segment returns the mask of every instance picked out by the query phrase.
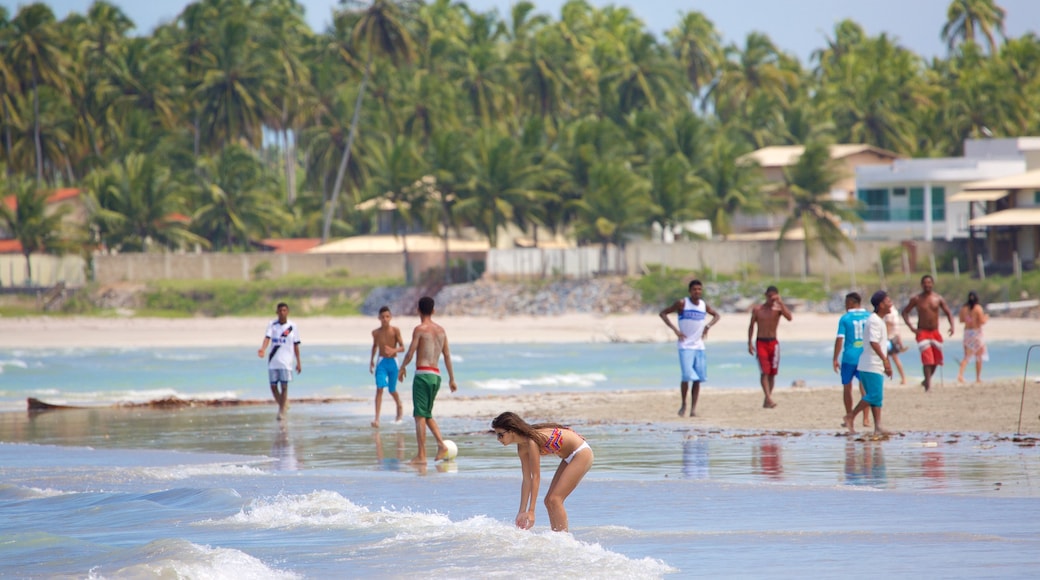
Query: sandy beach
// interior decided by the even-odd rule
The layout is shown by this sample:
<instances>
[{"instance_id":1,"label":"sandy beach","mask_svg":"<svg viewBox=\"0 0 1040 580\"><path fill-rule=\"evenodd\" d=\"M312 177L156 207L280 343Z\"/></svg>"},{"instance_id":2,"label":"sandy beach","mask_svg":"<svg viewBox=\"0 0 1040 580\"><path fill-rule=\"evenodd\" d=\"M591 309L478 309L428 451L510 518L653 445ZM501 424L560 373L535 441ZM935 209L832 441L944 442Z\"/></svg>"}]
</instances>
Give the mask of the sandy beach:
<instances>
[{"instance_id":1,"label":"sandy beach","mask_svg":"<svg viewBox=\"0 0 1040 580\"><path fill-rule=\"evenodd\" d=\"M442 416L488 417L508 408L531 418L557 421L671 424L712 428L780 431L831 430L838 434L842 410L840 387L807 389L778 384L775 396L779 406L773 410L762 409L762 392L755 383L744 389L713 390L708 382L702 390L696 418L677 418L678 388L651 392L563 393L517 396L467 396L464 389L453 395L446 391L438 398L437 413ZM0 336L0 349L103 347L259 346L267 318L160 319L26 318L6 321L19 332ZM1021 378L986 381L979 385L955 383L956 368L947 364L944 383L926 394L916 383L903 386L889 382L886 386L883 424L889 431L980 432L1010 434L1017 432L1023 382ZM669 342L673 337L656 315L603 316L572 314L545 318L522 317L491 319L468 317L439 317L453 344L619 342ZM297 319L304 344L345 345L370 344L370 332L378 323L367 317L318 317ZM795 320L780 327L781 340L833 340L838 316L796 313ZM996 318L985 327L990 338L1030 337L1038 334L1036 321ZM709 365L711 342L747 340L747 315L727 314L712 331L709 341ZM1026 389L1022 426L1024 433L1040 433L1040 385L1030 376ZM416 317L396 317L394 321L408 341ZM911 377L921 373L912 350L903 357Z\"/></svg>"}]
</instances>

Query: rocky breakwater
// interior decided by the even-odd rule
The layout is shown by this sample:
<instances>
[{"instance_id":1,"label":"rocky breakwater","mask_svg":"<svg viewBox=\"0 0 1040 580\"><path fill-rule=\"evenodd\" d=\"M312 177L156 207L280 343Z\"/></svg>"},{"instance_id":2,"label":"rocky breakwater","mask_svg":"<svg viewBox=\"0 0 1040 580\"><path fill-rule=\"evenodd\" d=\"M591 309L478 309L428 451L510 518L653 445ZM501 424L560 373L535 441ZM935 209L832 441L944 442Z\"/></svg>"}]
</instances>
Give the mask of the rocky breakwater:
<instances>
[{"instance_id":1,"label":"rocky breakwater","mask_svg":"<svg viewBox=\"0 0 1040 580\"><path fill-rule=\"evenodd\" d=\"M434 295L438 314L447 316L460 315L500 318L508 316L553 316L568 313L590 313L607 314L648 312L638 293L621 278L599 278L586 280L567 280L542 283L516 283L481 280L473 283L444 286ZM414 314L416 303L422 290L415 288L380 288L370 294L361 308L363 314L375 315L381 305L389 305L393 311L405 314Z\"/></svg>"}]
</instances>

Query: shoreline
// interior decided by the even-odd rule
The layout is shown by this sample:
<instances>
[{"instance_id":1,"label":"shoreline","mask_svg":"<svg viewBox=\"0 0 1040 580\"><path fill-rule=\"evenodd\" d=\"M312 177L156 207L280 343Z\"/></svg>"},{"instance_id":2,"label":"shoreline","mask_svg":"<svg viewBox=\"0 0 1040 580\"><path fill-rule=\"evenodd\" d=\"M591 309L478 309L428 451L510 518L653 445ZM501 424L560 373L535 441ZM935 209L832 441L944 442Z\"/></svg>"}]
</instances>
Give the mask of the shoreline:
<instances>
[{"instance_id":1,"label":"shoreline","mask_svg":"<svg viewBox=\"0 0 1040 580\"><path fill-rule=\"evenodd\" d=\"M169 319L156 318L24 317L5 320L7 326L18 331L0 335L0 349L122 347L167 348L208 346L217 347L260 346L269 317L236 317ZM434 320L445 328L452 344L551 344L619 342L671 342L676 337L662 322L656 313L615 315L573 314L541 317L519 316L496 318L465 316L434 316ZM371 345L371 331L379 325L376 317L292 317L299 325L303 345ZM780 341L834 340L839 315L795 312L793 322L784 321L779 328ZM994 340L1035 336L1040 341L1037 323L1031 319L993 318L985 326L987 339ZM746 341L749 319L747 313L725 313L709 335L708 344L714 341ZM411 330L418 322L418 317L398 316L391 323L400 328L406 340L410 340ZM906 340L911 334L904 326L899 333ZM959 340L963 329L958 325L953 340Z\"/></svg>"},{"instance_id":2,"label":"shoreline","mask_svg":"<svg viewBox=\"0 0 1040 580\"><path fill-rule=\"evenodd\" d=\"M773 392L778 408L763 409L761 390L756 388L714 390L707 386L701 389L697 418L677 417L680 396L677 388L646 391L565 392L499 395L460 395L444 391L437 397L435 415L441 418L488 420L505 410L514 411L530 421L550 421L570 424L651 425L667 429L693 429L711 431L723 429L794 435L806 430L845 436L845 429L839 426L843 412L841 387L779 387ZM906 433L921 433L956 437L983 434L1000 437L1017 435L1023 380L995 379L979 383L950 384L926 394L916 385L886 385L882 419L885 429L896 437ZM213 408L275 405L271 399L213 400L170 399L108 406L60 407L28 413L108 412ZM1025 443L1034 446L1040 433L1040 387L1035 380L1026 382L1026 399L1022 409L1022 431ZM346 396L289 399L294 406L371 403L367 397ZM863 429L858 417L856 428L859 436L871 436L871 429ZM407 424L411 404L405 403Z\"/></svg>"},{"instance_id":3,"label":"shoreline","mask_svg":"<svg viewBox=\"0 0 1040 580\"><path fill-rule=\"evenodd\" d=\"M440 393L435 416L488 419L509 409L530 419L574 423L648 424L671 428L764 430L786 432L809 430L839 433L843 410L840 386L812 388L778 385L774 395L780 407L768 410L762 408L762 393L752 379L745 388L713 389L709 381L701 390L696 419L676 417L680 400L678 387L644 391L556 392L535 394L479 395ZM258 347L269 318L115 319L43 317L5 320L14 331L0 335L0 351L58 348ZM883 412L883 427L892 432L986 433L1001 434L1016 433L1022 394L1022 377L987 380L978 386L949 381L926 395L918 385L886 384ZM675 337L656 314L622 315L568 314L550 317L508 317L493 319L465 316L434 316L435 321L445 327L452 344L668 343ZM299 317L303 345L371 346L371 330L379 324L374 317ZM795 312L794 322L782 322L779 331L781 341L812 341L833 345L839 316ZM1034 320L996 318L985 325L989 340L1023 339L1039 334ZM747 341L747 314L725 314L708 338L709 354L713 342ZM1040 386L1029 379L1022 422L1023 432L1040 434ZM402 316L393 318L407 342L418 318ZM369 401L369 397L321 400L314 404ZM269 400L259 399L252 404L269 404ZM144 405L162 409L159 402ZM961 340L960 329L952 340ZM166 407L184 406L180 401ZM410 382L402 388L408 394ZM411 412L408 400L405 415Z\"/></svg>"}]
</instances>

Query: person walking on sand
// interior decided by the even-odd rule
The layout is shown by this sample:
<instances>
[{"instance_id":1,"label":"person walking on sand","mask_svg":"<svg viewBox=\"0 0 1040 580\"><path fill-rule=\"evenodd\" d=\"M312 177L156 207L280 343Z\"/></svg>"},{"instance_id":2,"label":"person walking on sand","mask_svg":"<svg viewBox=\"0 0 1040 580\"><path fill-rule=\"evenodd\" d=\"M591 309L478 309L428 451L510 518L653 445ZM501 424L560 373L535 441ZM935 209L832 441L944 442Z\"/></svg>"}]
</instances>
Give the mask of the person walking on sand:
<instances>
[{"instance_id":1,"label":"person walking on sand","mask_svg":"<svg viewBox=\"0 0 1040 580\"><path fill-rule=\"evenodd\" d=\"M908 349L903 343L898 333L898 317L895 310L891 310L884 318L889 339L888 351L889 357L898 372L900 376L902 385L906 385L906 377L900 355Z\"/></svg>"},{"instance_id":2,"label":"person walking on sand","mask_svg":"<svg viewBox=\"0 0 1040 580\"><path fill-rule=\"evenodd\" d=\"M386 388L396 403L396 414L395 423L402 421L403 407L396 389L398 370L396 355L404 351L404 345L399 328L390 324L392 316L389 307L384 305L379 309L378 316L381 326L372 331L373 344L370 361L370 374L374 374L376 386L375 403L375 419L370 425L375 428L379 428L383 390ZM377 363L377 353L379 358Z\"/></svg>"},{"instance_id":3,"label":"person walking on sand","mask_svg":"<svg viewBox=\"0 0 1040 580\"><path fill-rule=\"evenodd\" d=\"M297 375L303 372L300 357L300 337L298 328L294 322L288 319L289 307L285 302L277 304L276 309L277 318L268 324L262 345L257 352L259 358L264 358L267 347L272 347L268 356L268 373L271 392L279 408L277 419L282 421L288 409L288 399L287 394L288 384L292 379L292 370L294 361Z\"/></svg>"},{"instance_id":4,"label":"person walking on sand","mask_svg":"<svg viewBox=\"0 0 1040 580\"><path fill-rule=\"evenodd\" d=\"M976 377L975 382L980 384L983 362L988 360L988 352L986 346L982 327L988 321L988 317L980 303L977 293L971 290L968 295L967 303L961 307L958 318L964 326L964 335L963 339L964 357L959 366L958 382L965 382L964 373L970 360L974 357L975 363Z\"/></svg>"},{"instance_id":5,"label":"person walking on sand","mask_svg":"<svg viewBox=\"0 0 1040 580\"><path fill-rule=\"evenodd\" d=\"M544 504L548 512L551 529L555 531L568 531L568 519L564 503L592 466L594 459L593 451L585 439L569 428L555 423L528 424L513 412L504 412L494 419L491 425L501 445L516 445L521 464L522 476L520 504L514 524L520 529L531 529L535 523L535 504L538 494L540 482L540 460L543 455L556 455L561 459L544 498Z\"/></svg>"},{"instance_id":6,"label":"person walking on sand","mask_svg":"<svg viewBox=\"0 0 1040 580\"><path fill-rule=\"evenodd\" d=\"M699 280L692 280L688 286L689 296L682 298L660 312L659 316L678 338L678 349L681 372L680 390L681 394L681 406L678 412L679 418L684 415L687 405L687 392L690 391L690 417L694 417L701 383L707 380L705 346L703 341L707 338L708 330L718 322L720 315L702 299L703 285ZM668 315L677 313L678 326L674 325ZM707 315L712 315L712 321L706 322Z\"/></svg>"},{"instance_id":7,"label":"person walking on sand","mask_svg":"<svg viewBox=\"0 0 1040 580\"><path fill-rule=\"evenodd\" d=\"M846 414L850 414L853 408L852 385L853 379L858 378L857 366L864 347L865 326L871 313L861 307L861 296L854 291L845 296L846 313L839 320L837 336L835 340L832 365L835 372L840 374L843 391L843 400ZM870 422L868 415L865 411L863 417L863 427L870 427ZM865 392L861 380L859 388L862 397Z\"/></svg>"},{"instance_id":8,"label":"person walking on sand","mask_svg":"<svg viewBox=\"0 0 1040 580\"><path fill-rule=\"evenodd\" d=\"M940 309L946 316L950 324L949 337L954 335L954 322L952 314L945 300L938 294L934 292L934 279L929 275L924 275L921 280L922 292L912 297L902 312L902 318L915 335L919 350L923 367L924 377L922 384L926 393L930 391L932 378L937 366L943 365L943 337L939 330L939 315ZM909 313L913 310L917 310L917 326L910 321Z\"/></svg>"},{"instance_id":9,"label":"person walking on sand","mask_svg":"<svg viewBox=\"0 0 1040 580\"><path fill-rule=\"evenodd\" d=\"M779 368L780 354L777 332L781 315L789 321L793 319L791 312L783 302L776 287L770 285L765 292L765 302L752 308L748 334L748 352L757 358L760 369L760 383L764 393L763 408L773 408L777 406L772 397L776 377ZM757 340L755 335L757 325Z\"/></svg>"},{"instance_id":10,"label":"person walking on sand","mask_svg":"<svg viewBox=\"0 0 1040 580\"><path fill-rule=\"evenodd\" d=\"M865 335L865 340L869 343L863 348L857 368L865 393L863 397L852 411L844 416L843 423L851 435L855 433L855 416L869 407L874 420L874 434L879 436L887 434L882 428L881 413L883 402L884 376L892 377L892 370L887 351L887 328L882 317L892 309L892 301L886 292L879 290L872 295L871 302L875 312L868 318Z\"/></svg>"},{"instance_id":11,"label":"person walking on sand","mask_svg":"<svg viewBox=\"0 0 1040 580\"><path fill-rule=\"evenodd\" d=\"M433 298L424 295L418 302L420 322L413 331L412 339L399 371L397 380L404 382L407 366L414 356L416 360L415 375L412 386L413 413L418 451L411 463L425 465L427 460L425 447L427 427L433 435L439 448L434 460L443 460L448 453L437 423L432 414L435 399L441 384L439 365L439 359L442 354L448 374L450 391L454 393L457 389L446 332L442 327L432 321L435 303Z\"/></svg>"}]
</instances>

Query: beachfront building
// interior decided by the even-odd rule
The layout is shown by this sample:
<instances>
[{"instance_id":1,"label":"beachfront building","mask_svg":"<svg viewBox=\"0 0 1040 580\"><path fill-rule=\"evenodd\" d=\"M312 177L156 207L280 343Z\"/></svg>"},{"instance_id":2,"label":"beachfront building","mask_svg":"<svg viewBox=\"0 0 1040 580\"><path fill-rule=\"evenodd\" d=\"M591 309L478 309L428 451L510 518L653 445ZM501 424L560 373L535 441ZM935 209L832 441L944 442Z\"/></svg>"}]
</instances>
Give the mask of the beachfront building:
<instances>
[{"instance_id":1,"label":"beachfront building","mask_svg":"<svg viewBox=\"0 0 1040 580\"><path fill-rule=\"evenodd\" d=\"M907 240L947 240L968 239L972 231L969 221L988 212L986 204L996 199L993 192L961 194L969 184L1024 174L1027 170L1027 163L1040 153L1040 137L969 139L965 141L964 156L955 158L900 159L887 166L861 166L856 169L855 184L863 222L859 227L859 237L878 239Z\"/></svg>"},{"instance_id":2,"label":"beachfront building","mask_svg":"<svg viewBox=\"0 0 1040 580\"><path fill-rule=\"evenodd\" d=\"M741 157L741 161L752 161L760 167L765 181L765 187L777 202L781 210L763 214L745 214L739 211L734 215L732 222L733 233L778 231L790 212L790 195L786 187L785 171L797 163L806 148L800 145L764 147ZM896 153L869 145L855 144L837 144L829 146L831 158L835 163L840 177L831 190L832 199L853 204L856 199L856 171L862 167L876 167L887 168L902 156Z\"/></svg>"},{"instance_id":3,"label":"beachfront building","mask_svg":"<svg viewBox=\"0 0 1040 580\"><path fill-rule=\"evenodd\" d=\"M1014 271L1019 268L1030 269L1040 266L1040 147L1026 153L1027 172L1007 177L969 183L955 196L972 204L968 227L974 232L982 232L982 236L975 235L971 240L981 237L981 244L973 243L970 252L974 258L977 250L981 250L988 260L990 271ZM975 211L976 204L982 205L982 215Z\"/></svg>"}]
</instances>

